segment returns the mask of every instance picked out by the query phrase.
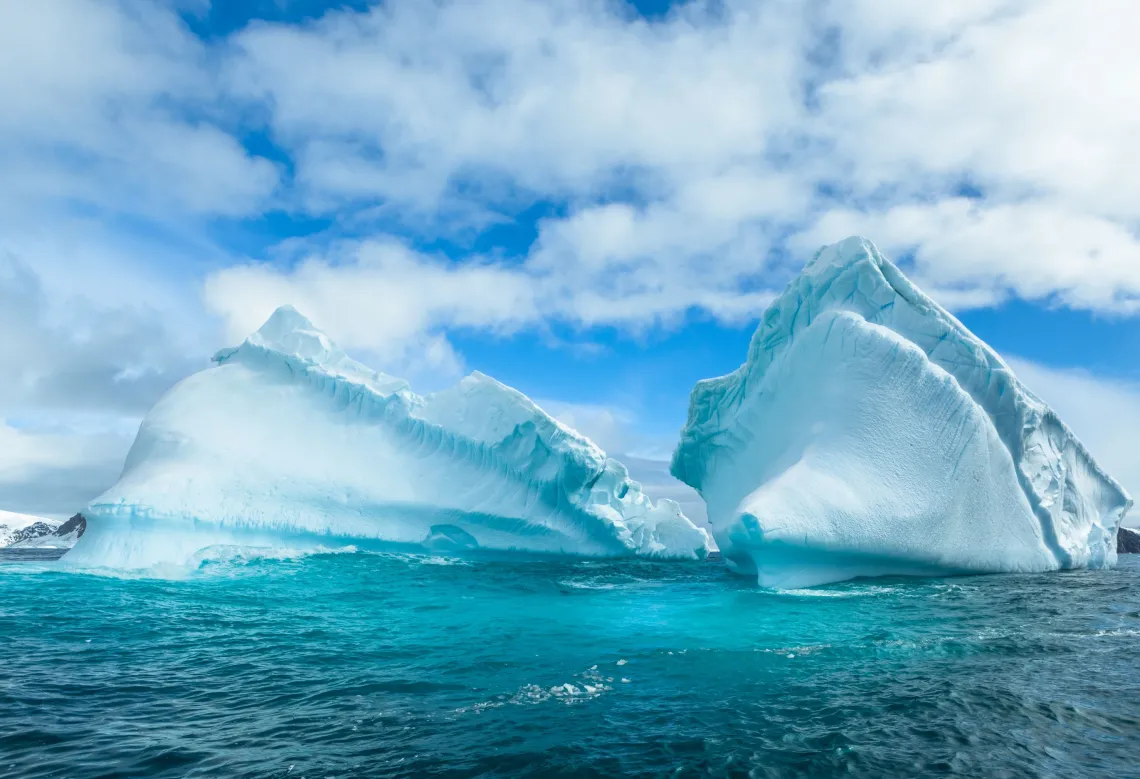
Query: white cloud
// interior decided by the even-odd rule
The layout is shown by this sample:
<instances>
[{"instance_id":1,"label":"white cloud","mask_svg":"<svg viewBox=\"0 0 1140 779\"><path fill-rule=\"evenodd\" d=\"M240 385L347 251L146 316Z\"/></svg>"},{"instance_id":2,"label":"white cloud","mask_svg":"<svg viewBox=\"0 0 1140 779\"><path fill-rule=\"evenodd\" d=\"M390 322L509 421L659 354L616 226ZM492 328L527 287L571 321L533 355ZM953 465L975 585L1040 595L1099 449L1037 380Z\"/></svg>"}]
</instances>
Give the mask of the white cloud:
<instances>
[{"instance_id":1,"label":"white cloud","mask_svg":"<svg viewBox=\"0 0 1140 779\"><path fill-rule=\"evenodd\" d=\"M939 5L866 0L836 6L853 14L840 19L853 55L852 70L822 87L820 120L840 152L856 166L850 182L863 191L894 183L924 189L931 179L946 181L966 176L1000 200L1041 196L1062 200L1068 208L1109 218L1135 219L1140 197L1140 162L1129 150L1140 129L1140 106L1130 98L1131 86L1140 76L1140 55L1132 40L1140 9L1128 0L1105 0L1092 6L1077 0L992 1L962 4L963 14L903 46L890 46L914 19L917 8L932 21L940 15Z\"/></svg>"},{"instance_id":2,"label":"white cloud","mask_svg":"<svg viewBox=\"0 0 1140 779\"><path fill-rule=\"evenodd\" d=\"M72 430L62 433L18 429L0 420L0 504L7 510L46 516L71 516L114 482L118 475L133 436L121 430L100 430L78 435Z\"/></svg>"},{"instance_id":3,"label":"white cloud","mask_svg":"<svg viewBox=\"0 0 1140 779\"><path fill-rule=\"evenodd\" d=\"M1130 314L1140 309L1140 239L1119 223L1045 202L989 205L959 196L927 204L902 205L869 214L848 210L829 211L809 231L797 236L792 243L806 253L835 234L862 234L874 236L878 246L889 255L913 254L915 280L943 302L964 291L973 297L964 302L975 306L998 302L1010 293L1029 300L1054 298L1071 307Z\"/></svg>"},{"instance_id":4,"label":"white cloud","mask_svg":"<svg viewBox=\"0 0 1140 779\"><path fill-rule=\"evenodd\" d=\"M277 181L277 170L268 161L250 156L215 120L218 87L211 73L209 50L187 30L172 7L146 0L45 0L0 4L0 165L6 172L0 183L0 207L27 209L30 201L81 203L91 208L168 218L177 213L240 215L254 212L265 204Z\"/></svg>"},{"instance_id":5,"label":"white cloud","mask_svg":"<svg viewBox=\"0 0 1140 779\"><path fill-rule=\"evenodd\" d=\"M209 47L189 32L177 12L209 10L204 0L46 0L0 3L0 209L0 359L6 367L0 382L0 449L0 506L53 514L70 514L115 480L140 415L176 380L202 363L215 336L195 293L202 268L224 256L205 236L205 219L257 214L269 203L279 175L275 165L249 154L228 127Z\"/></svg>"},{"instance_id":6,"label":"white cloud","mask_svg":"<svg viewBox=\"0 0 1140 779\"><path fill-rule=\"evenodd\" d=\"M418 366L454 374L460 364L442 332L443 328L472 326L505 332L539 320L528 279L514 270L478 262L457 264L419 255L394 242L348 243L329 252L334 258L310 256L289 272L264 264L242 265L224 269L208 277L204 292L207 305L226 319L230 341L238 341L259 327L280 304L291 303L349 350L367 350L376 357L381 368L406 373Z\"/></svg>"},{"instance_id":7,"label":"white cloud","mask_svg":"<svg viewBox=\"0 0 1140 779\"><path fill-rule=\"evenodd\" d=\"M65 414L82 411L140 415L174 382L199 365L182 334L168 329L177 321L149 306L102 305L80 296L51 300L38 274L27 263L10 256L0 255L0 341L0 364L5 365L4 378L0 383L0 407L6 416L35 416L42 413Z\"/></svg>"},{"instance_id":8,"label":"white cloud","mask_svg":"<svg viewBox=\"0 0 1140 779\"><path fill-rule=\"evenodd\" d=\"M1140 109L1128 97L1140 60L1127 31L1140 12L1123 0L1093 9L1079 0L992 0L918 5L897 0L840 0L812 5L744 2L692 2L651 24L611 4L586 0L514 0L435 4L394 0L365 12L334 10L314 22L252 26L234 36L224 70L230 92L265 112L271 132L296 161L295 189L286 198L294 208L320 213L383 214L408 229L449 229L542 200L565 203L565 214L544 220L524 262L503 267L544 319L639 329L699 308L725 320L754 317L785 279L769 259L786 248L801 260L817 245L860 231L895 252L914 252L919 279L953 306L986 305L1012 295L1098 310L1131 311L1140 297L1140 169L1130 147L1140 128ZM467 317L456 326L504 328L503 310L484 306L481 317L444 305ZM347 305L339 318L375 323L375 313ZM333 260L326 275L358 280L354 266ZM980 187L984 198L971 202L958 194L963 185ZM507 322L527 322L526 312L510 312Z\"/></svg>"},{"instance_id":9,"label":"white cloud","mask_svg":"<svg viewBox=\"0 0 1140 779\"><path fill-rule=\"evenodd\" d=\"M60 220L51 239L28 233L0 242L0 362L5 368L0 380L0 507L29 513L70 516L115 481L142 414L177 380L206 363L200 347L204 337L203 312L147 273L137 272L121 257L122 244L102 243L97 232ZM169 255L156 250L150 257L167 259ZM8 247L19 248L19 256L2 251ZM198 322L193 328L179 329L185 322Z\"/></svg>"},{"instance_id":10,"label":"white cloud","mask_svg":"<svg viewBox=\"0 0 1140 779\"><path fill-rule=\"evenodd\" d=\"M345 200L370 196L430 208L455 175L470 170L482 184L505 175L507 184L540 194L596 192L626 171L645 170L674 184L688 180L692 171L716 170L733 158L763 157L771 130L784 127L797 113L798 54L794 35L802 20L779 4L758 5L723 22L698 3L665 24L650 25L615 13L616 5L588 0L511 0L439 4L394 0L364 13L335 11L308 25L257 25L232 40L238 54L228 71L233 89L255 101L271 101L273 130L303 161L298 177L303 187ZM330 156L348 163L329 176Z\"/></svg>"}]
</instances>

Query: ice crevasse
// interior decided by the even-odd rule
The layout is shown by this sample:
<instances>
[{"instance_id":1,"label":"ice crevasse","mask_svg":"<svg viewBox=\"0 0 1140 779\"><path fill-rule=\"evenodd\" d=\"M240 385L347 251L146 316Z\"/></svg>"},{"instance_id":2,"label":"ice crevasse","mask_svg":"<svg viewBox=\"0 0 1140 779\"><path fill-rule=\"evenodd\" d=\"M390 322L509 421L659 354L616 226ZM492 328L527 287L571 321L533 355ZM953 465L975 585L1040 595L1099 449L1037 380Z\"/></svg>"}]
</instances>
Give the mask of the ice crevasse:
<instances>
[{"instance_id":1,"label":"ice crevasse","mask_svg":"<svg viewBox=\"0 0 1140 779\"><path fill-rule=\"evenodd\" d=\"M404 381L373 371L348 357L299 313L286 305L238 347L218 352L213 366L180 382L145 417L118 482L87 507L88 530L67 557L68 562L123 568L190 563L204 548L227 545L276 547L354 545L360 548L406 545L436 550L488 550L596 557L637 556L702 559L709 549L708 533L692 524L673 500L651 501L625 469L588 439L551 418L523 394L476 372L449 389L421 398Z\"/></svg>"},{"instance_id":2,"label":"ice crevasse","mask_svg":"<svg viewBox=\"0 0 1140 779\"><path fill-rule=\"evenodd\" d=\"M821 249L763 315L743 365L728 376L698 382L692 393L688 418L672 461L671 472L703 495L718 546L731 566L770 587L799 587L875 575L932 575L978 572L1033 572L1114 564L1117 528L1132 502L1123 488L1104 471L1056 414L1020 382L997 354L915 286L867 240L855 237Z\"/></svg>"}]
</instances>

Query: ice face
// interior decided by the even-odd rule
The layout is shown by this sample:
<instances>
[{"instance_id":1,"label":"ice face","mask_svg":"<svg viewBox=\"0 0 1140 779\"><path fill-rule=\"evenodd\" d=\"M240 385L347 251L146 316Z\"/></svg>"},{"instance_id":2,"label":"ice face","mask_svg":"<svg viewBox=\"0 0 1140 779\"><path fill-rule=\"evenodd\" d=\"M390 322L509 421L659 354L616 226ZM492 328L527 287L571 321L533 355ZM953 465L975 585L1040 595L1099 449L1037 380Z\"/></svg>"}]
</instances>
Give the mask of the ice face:
<instances>
[{"instance_id":1,"label":"ice face","mask_svg":"<svg viewBox=\"0 0 1140 779\"><path fill-rule=\"evenodd\" d=\"M639 555L666 558L702 558L710 540L668 499L653 503L627 475L625 468L580 434L558 423L522 394L476 372L451 389L422 398L405 382L372 370L348 357L296 310L284 306L240 346L217 353L214 366L184 380L159 401L144 420L118 483L87 507L88 530L67 557L68 561L129 569L189 562L203 548L216 545L389 547L394 544L434 549L515 551L586 556Z\"/></svg>"},{"instance_id":2,"label":"ice face","mask_svg":"<svg viewBox=\"0 0 1140 779\"><path fill-rule=\"evenodd\" d=\"M770 587L808 586L865 575L1024 571L1103 566L1114 563L1116 530L1132 502L1123 489L1103 471L1055 413L1021 384L999 356L912 284L865 239L851 238L821 250L765 313L742 366L730 375L699 382L692 393L688 420L673 458L672 473L704 496L716 540L729 564Z\"/></svg>"}]
</instances>

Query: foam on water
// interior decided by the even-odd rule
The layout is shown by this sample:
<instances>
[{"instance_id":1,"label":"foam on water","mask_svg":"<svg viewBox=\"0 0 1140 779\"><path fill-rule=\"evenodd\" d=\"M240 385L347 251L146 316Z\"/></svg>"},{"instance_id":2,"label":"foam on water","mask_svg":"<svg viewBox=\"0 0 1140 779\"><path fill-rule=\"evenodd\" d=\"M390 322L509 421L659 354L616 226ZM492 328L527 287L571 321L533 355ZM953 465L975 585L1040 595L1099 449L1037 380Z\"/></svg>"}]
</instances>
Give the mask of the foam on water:
<instances>
[{"instance_id":1,"label":"foam on water","mask_svg":"<svg viewBox=\"0 0 1140 779\"><path fill-rule=\"evenodd\" d=\"M66 555L53 563L48 563L45 569L112 578L129 579L148 579L178 581L192 577L213 576L229 576L249 572L248 568L268 562L298 561L313 555L354 554L360 551L354 545L328 546L315 543L311 545L280 546L266 545L215 544L198 548L182 562L158 562L146 567L122 568L88 563L82 559L78 561Z\"/></svg>"}]
</instances>

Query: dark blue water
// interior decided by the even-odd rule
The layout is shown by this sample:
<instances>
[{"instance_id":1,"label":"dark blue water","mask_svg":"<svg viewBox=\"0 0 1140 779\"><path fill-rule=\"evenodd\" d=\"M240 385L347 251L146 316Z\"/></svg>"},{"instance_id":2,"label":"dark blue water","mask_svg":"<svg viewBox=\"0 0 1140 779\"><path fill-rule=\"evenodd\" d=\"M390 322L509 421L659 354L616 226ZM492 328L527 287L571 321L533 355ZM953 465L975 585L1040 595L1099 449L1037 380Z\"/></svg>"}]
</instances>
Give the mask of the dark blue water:
<instances>
[{"instance_id":1,"label":"dark blue water","mask_svg":"<svg viewBox=\"0 0 1140 779\"><path fill-rule=\"evenodd\" d=\"M124 777L803 776L1140 777L1140 560L1126 555L1114 571L922 580L877 580L788 593L762 591L714 563L458 561L426 556L331 554L292 559L241 559L210 562L182 580L129 579L63 572L53 562L0 562L0 777Z\"/></svg>"}]
</instances>

